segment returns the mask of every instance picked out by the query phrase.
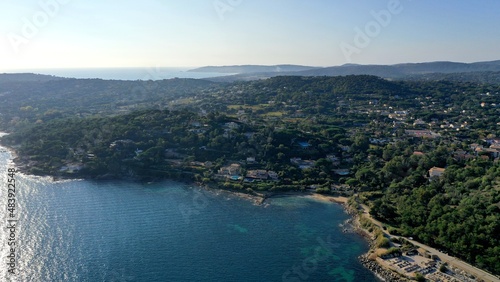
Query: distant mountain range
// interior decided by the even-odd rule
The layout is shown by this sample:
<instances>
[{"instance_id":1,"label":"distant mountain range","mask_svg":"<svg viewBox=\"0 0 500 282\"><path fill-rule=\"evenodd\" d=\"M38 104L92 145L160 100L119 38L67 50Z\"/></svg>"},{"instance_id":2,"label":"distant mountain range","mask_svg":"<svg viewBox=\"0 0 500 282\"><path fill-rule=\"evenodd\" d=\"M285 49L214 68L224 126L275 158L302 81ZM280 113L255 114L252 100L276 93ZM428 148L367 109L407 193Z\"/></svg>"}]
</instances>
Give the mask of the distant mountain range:
<instances>
[{"instance_id":1,"label":"distant mountain range","mask_svg":"<svg viewBox=\"0 0 500 282\"><path fill-rule=\"evenodd\" d=\"M231 66L207 66L191 70L188 72L206 72L219 73L238 74L261 73L272 73L293 72L297 72L318 69L318 67L314 67L297 65L275 65L271 66L257 65L235 65Z\"/></svg>"},{"instance_id":2,"label":"distant mountain range","mask_svg":"<svg viewBox=\"0 0 500 282\"><path fill-rule=\"evenodd\" d=\"M318 67L286 64L269 66L261 65L207 66L190 70L187 72L199 72L228 74L225 76L216 77L205 79L215 82L247 81L267 78L279 76L335 76L358 75L372 75L388 79L409 80L424 80L429 81L442 80L467 82L500 84L500 60L490 61L470 63L449 62L443 61L437 62L415 63L409 63L390 65L370 65L346 64L341 66L323 67ZM17 74L0 74L0 82L27 81L43 82L57 80L63 80L64 78L48 75L40 75L28 73L19 73Z\"/></svg>"},{"instance_id":3,"label":"distant mountain range","mask_svg":"<svg viewBox=\"0 0 500 282\"><path fill-rule=\"evenodd\" d=\"M369 65L347 64L341 66L325 67L315 67L295 65L286 65L264 66L259 65L217 66L204 67L191 70L190 71L203 72L230 73L233 75L210 79L217 81L251 80L284 75L311 76L334 76L357 75L373 75L385 78L390 78L399 79L420 76L427 76L434 73L445 74L485 72L500 72L500 60L493 61L470 63L446 62L409 63L390 65Z\"/></svg>"}]
</instances>

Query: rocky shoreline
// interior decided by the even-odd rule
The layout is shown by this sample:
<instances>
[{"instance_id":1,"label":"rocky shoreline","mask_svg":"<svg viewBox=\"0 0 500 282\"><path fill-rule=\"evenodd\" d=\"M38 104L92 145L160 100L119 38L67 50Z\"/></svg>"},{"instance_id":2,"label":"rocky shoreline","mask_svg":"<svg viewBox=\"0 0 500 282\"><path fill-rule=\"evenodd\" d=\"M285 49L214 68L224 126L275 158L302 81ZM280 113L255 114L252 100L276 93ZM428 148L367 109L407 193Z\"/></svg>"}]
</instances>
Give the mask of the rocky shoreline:
<instances>
[{"instance_id":1,"label":"rocky shoreline","mask_svg":"<svg viewBox=\"0 0 500 282\"><path fill-rule=\"evenodd\" d=\"M389 282L410 281L412 280L403 277L398 273L384 267L375 260L369 258L374 246L374 238L371 233L361 227L357 210L349 206L346 197L339 197L324 195L314 195L310 193L293 193L273 194L253 195L242 193L235 193L239 196L254 201L254 203L258 205L263 203L268 198L275 196L311 196L318 200L326 200L329 202L342 205L346 213L352 217L344 222L340 227L343 228L343 232L351 232L356 233L364 237L369 244L370 250L366 253L358 257L358 259L362 265L373 273L374 273L377 278L383 281ZM205 187L208 189L215 189L212 187ZM233 194L235 192L226 191Z\"/></svg>"},{"instance_id":2,"label":"rocky shoreline","mask_svg":"<svg viewBox=\"0 0 500 282\"><path fill-rule=\"evenodd\" d=\"M366 239L370 246L370 250L366 253L358 257L358 259L362 265L376 275L380 280L388 282L412 281L408 279L403 277L399 274L391 270L384 267L375 260L369 258L374 247L374 238L371 233L361 227L359 220L359 216L358 211L347 203L341 203L346 213L348 213L352 218L345 224L352 230L358 234Z\"/></svg>"},{"instance_id":3,"label":"rocky shoreline","mask_svg":"<svg viewBox=\"0 0 500 282\"><path fill-rule=\"evenodd\" d=\"M398 274L393 271L387 269L382 267L379 263L368 258L368 254L365 254L358 257L359 260L363 266L371 271L380 279L387 282L409 281L412 281L410 280L402 277Z\"/></svg>"},{"instance_id":4,"label":"rocky shoreline","mask_svg":"<svg viewBox=\"0 0 500 282\"><path fill-rule=\"evenodd\" d=\"M212 190L216 190L232 194L232 195L246 199L257 205L263 205L266 200L267 199L274 196L311 196L318 200L328 200L329 202L342 205L346 213L353 217L346 222L345 223L344 229L350 232L355 232L364 237L368 242L370 246L370 250L373 246L373 238L369 232L363 229L359 223L359 216L356 210L349 206L346 197L339 197L323 195L317 195L310 193L299 192L289 193L247 193L232 191L225 189L216 188L211 185L193 182L193 184L203 189ZM390 270L383 267L375 261L370 259L369 256L370 252L369 252L358 257L361 264L366 268L374 273L377 277L383 281L391 282L394 281L411 281L404 278ZM10 152L14 163L19 171L28 174L25 164L16 154L15 150L13 148L1 147L5 150ZM65 178L53 176L53 180L74 179L69 177Z\"/></svg>"}]
</instances>

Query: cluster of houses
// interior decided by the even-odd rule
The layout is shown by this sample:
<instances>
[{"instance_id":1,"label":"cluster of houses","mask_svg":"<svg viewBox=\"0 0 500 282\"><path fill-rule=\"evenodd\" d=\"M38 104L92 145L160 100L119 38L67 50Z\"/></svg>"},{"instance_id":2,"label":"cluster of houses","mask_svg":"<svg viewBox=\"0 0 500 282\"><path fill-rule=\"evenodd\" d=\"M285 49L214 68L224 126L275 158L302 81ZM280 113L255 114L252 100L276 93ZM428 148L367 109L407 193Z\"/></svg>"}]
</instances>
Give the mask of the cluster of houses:
<instances>
[{"instance_id":1,"label":"cluster of houses","mask_svg":"<svg viewBox=\"0 0 500 282\"><path fill-rule=\"evenodd\" d=\"M411 116L411 110L394 110L393 107L384 104L382 110L377 103L368 102L373 107L359 109L358 112L367 114L376 113L387 117L393 120L394 127L401 125L412 125L416 128L429 128L442 129L446 131L450 130L454 130L458 131L462 130L466 130L470 128L470 124L466 121L454 122L443 120L441 121L435 118L431 119L431 121L427 122L420 118L415 118ZM434 101L430 102L426 101L427 102L421 102L422 109L428 109L435 108L435 105L440 102ZM447 104L441 110L445 113L449 113L455 111L451 104ZM488 105L482 102L481 106L484 107ZM425 137L435 138L435 136L429 135ZM499 106L496 104L491 104L491 106L495 107ZM433 97L426 97L427 101Z\"/></svg>"},{"instance_id":2,"label":"cluster of houses","mask_svg":"<svg viewBox=\"0 0 500 282\"><path fill-rule=\"evenodd\" d=\"M489 146L487 147L483 146L476 143L470 145L470 149L471 149L473 153L468 152L463 150L458 150L453 153L454 159L461 161L465 161L471 159L479 158L487 160L493 159L496 163L500 161L500 138L495 138L493 139L488 139L482 140ZM445 173L446 169L438 167L432 167L428 172L429 181L432 181L440 177ZM414 152L415 155L424 154L421 152Z\"/></svg>"},{"instance_id":3,"label":"cluster of houses","mask_svg":"<svg viewBox=\"0 0 500 282\"><path fill-rule=\"evenodd\" d=\"M216 175L217 178L222 179L228 179L236 181L242 179L241 172L242 174L242 168L240 164L236 163L232 163L231 165L225 166L220 167Z\"/></svg>"},{"instance_id":4,"label":"cluster of houses","mask_svg":"<svg viewBox=\"0 0 500 282\"><path fill-rule=\"evenodd\" d=\"M248 170L246 174L245 181L248 182L260 181L267 180L278 181L279 177L277 173L273 171L261 170Z\"/></svg>"},{"instance_id":5,"label":"cluster of houses","mask_svg":"<svg viewBox=\"0 0 500 282\"><path fill-rule=\"evenodd\" d=\"M270 180L271 181L279 181L279 175L274 171L258 169L254 170L247 170L245 173L240 164L236 163L231 164L226 166L223 166L217 171L216 178L220 179L237 181L244 180L245 182L266 181Z\"/></svg>"},{"instance_id":6,"label":"cluster of houses","mask_svg":"<svg viewBox=\"0 0 500 282\"><path fill-rule=\"evenodd\" d=\"M405 133L410 136L415 137L424 138L428 138L432 139L440 137L440 134L434 132L429 130L405 130Z\"/></svg>"},{"instance_id":7,"label":"cluster of houses","mask_svg":"<svg viewBox=\"0 0 500 282\"><path fill-rule=\"evenodd\" d=\"M405 120L408 114L408 112L406 111L395 111L392 113L388 114L388 116L389 118L402 121Z\"/></svg>"},{"instance_id":8,"label":"cluster of houses","mask_svg":"<svg viewBox=\"0 0 500 282\"><path fill-rule=\"evenodd\" d=\"M309 169L315 166L315 161L313 160L302 160L301 158L295 157L297 158L291 158L290 161L292 164L297 165L300 169L304 170L305 169Z\"/></svg>"},{"instance_id":9,"label":"cluster of houses","mask_svg":"<svg viewBox=\"0 0 500 282\"><path fill-rule=\"evenodd\" d=\"M483 140L490 146L486 147L478 144L471 144L470 147L474 151L476 155L484 156L488 156L494 159L498 159L500 156L500 138L494 138L496 139L491 139Z\"/></svg>"}]
</instances>

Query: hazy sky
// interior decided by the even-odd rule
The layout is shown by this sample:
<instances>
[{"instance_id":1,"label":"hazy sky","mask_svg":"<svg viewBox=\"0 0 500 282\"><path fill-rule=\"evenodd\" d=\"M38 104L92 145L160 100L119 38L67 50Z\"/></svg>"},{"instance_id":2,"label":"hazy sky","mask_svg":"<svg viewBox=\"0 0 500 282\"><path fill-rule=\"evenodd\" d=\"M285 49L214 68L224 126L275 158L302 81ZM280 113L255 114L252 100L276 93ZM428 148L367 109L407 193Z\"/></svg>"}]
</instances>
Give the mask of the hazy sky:
<instances>
[{"instance_id":1,"label":"hazy sky","mask_svg":"<svg viewBox=\"0 0 500 282\"><path fill-rule=\"evenodd\" d=\"M187 67L209 65L255 64L297 64L317 66L330 66L348 63L373 64L387 64L443 60L468 62L500 59L500 1L494 0L459 1L455 0L220 0L24 0L0 0L0 70L44 68L93 67Z\"/></svg>"}]
</instances>

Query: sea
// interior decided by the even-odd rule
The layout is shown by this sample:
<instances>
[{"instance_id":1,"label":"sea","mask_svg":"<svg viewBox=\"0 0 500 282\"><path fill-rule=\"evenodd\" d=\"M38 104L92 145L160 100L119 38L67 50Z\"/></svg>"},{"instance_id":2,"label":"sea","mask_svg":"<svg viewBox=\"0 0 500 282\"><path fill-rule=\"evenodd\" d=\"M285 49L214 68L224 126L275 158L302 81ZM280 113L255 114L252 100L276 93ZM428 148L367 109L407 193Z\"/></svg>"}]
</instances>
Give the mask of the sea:
<instances>
[{"instance_id":1,"label":"sea","mask_svg":"<svg viewBox=\"0 0 500 282\"><path fill-rule=\"evenodd\" d=\"M199 79L223 76L232 75L231 73L199 72L189 71L189 70L194 68L179 67L150 67L146 68L69 68L23 69L6 71L6 73L30 73L50 75L67 78L92 79L97 78L107 80L159 80L175 78L190 78Z\"/></svg>"},{"instance_id":2,"label":"sea","mask_svg":"<svg viewBox=\"0 0 500 282\"><path fill-rule=\"evenodd\" d=\"M344 233L341 226L349 217L338 204L318 201L308 197L280 197L268 199L264 205L257 205L251 201L221 190L207 190L191 185L169 181L148 184L119 181L98 182L85 180L54 181L48 177L35 177L17 172L9 175L9 169L15 168L11 153L0 147L0 220L3 227L0 231L0 281L109 281L113 282L140 281L380 281L357 261L357 257L368 250L368 243L356 233Z\"/></svg>"}]
</instances>

